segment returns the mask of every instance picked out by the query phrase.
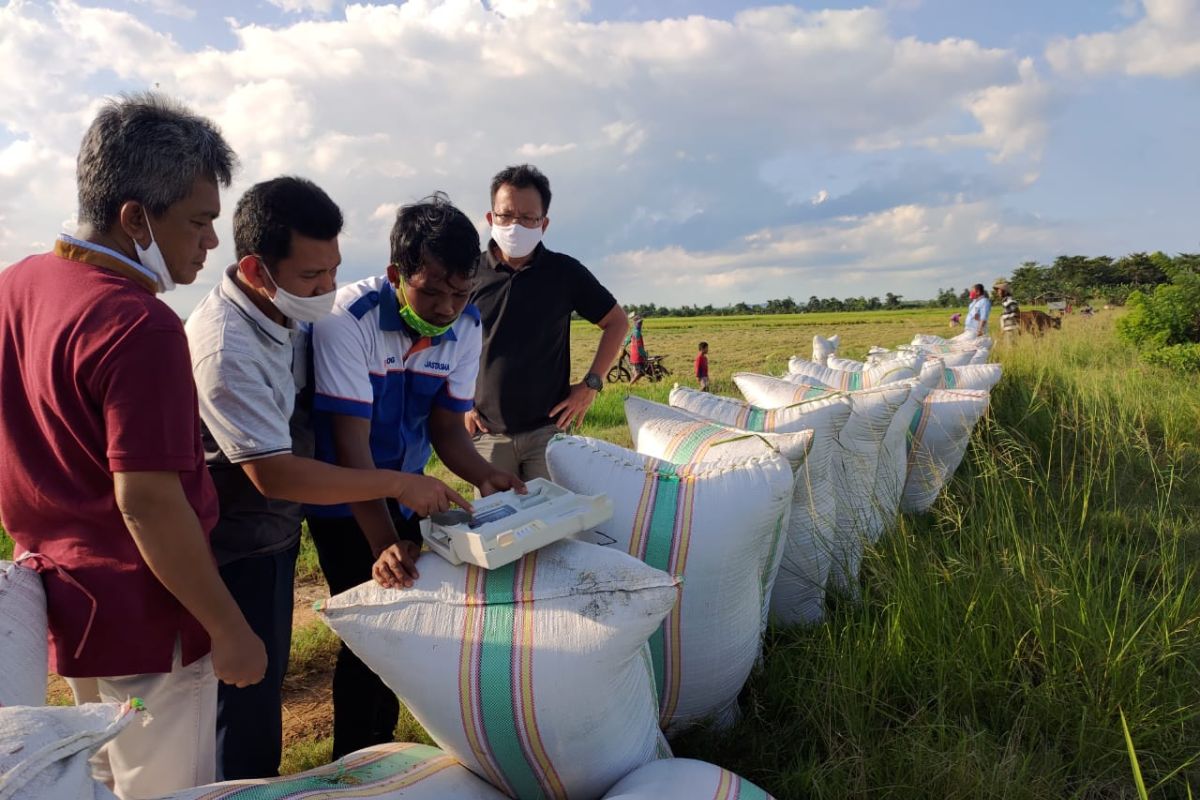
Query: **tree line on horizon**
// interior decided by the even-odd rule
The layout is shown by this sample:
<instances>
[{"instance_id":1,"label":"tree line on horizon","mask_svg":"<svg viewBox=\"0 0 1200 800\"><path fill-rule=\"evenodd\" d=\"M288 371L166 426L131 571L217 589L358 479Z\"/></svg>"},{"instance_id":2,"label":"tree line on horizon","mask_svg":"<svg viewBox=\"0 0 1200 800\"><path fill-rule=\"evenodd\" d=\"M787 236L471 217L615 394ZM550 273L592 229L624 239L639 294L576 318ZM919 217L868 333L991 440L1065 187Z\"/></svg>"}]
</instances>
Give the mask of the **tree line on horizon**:
<instances>
[{"instance_id":1,"label":"tree line on horizon","mask_svg":"<svg viewBox=\"0 0 1200 800\"><path fill-rule=\"evenodd\" d=\"M1132 253L1117 259L1107 256L1060 255L1049 265L1031 261L1024 262L1006 278L1018 303L1039 304L1054 300L1064 300L1077 305L1086 302L1100 302L1112 305L1123 305L1133 291L1144 291L1168 282L1177 271L1200 274L1200 253L1180 253L1173 257L1157 250L1153 253ZM932 299L910 300L888 291L883 298L862 296L842 298L810 296L805 303L790 297L772 299L756 304L741 302L724 306L704 305L660 306L654 303L624 305L625 310L646 317L677 317L792 314L825 312L868 311L907 308L949 308L968 305L969 287L958 291L953 287L944 289L939 287ZM990 291L996 279L980 279Z\"/></svg>"}]
</instances>

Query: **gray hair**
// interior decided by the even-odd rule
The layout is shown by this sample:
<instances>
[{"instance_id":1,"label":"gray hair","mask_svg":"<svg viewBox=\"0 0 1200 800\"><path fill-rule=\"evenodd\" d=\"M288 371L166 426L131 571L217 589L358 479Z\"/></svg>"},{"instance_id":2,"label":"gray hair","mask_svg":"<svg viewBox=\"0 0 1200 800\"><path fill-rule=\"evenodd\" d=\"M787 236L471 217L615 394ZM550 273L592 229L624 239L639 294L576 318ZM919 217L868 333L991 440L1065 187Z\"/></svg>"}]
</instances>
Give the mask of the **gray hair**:
<instances>
[{"instance_id":1,"label":"gray hair","mask_svg":"<svg viewBox=\"0 0 1200 800\"><path fill-rule=\"evenodd\" d=\"M121 204L131 200L141 203L149 212L159 215L189 194L197 178L204 177L227 188L238 158L212 122L193 113L179 102L152 91L124 95L106 102L84 135L77 160L78 221L108 231L117 221Z\"/></svg>"}]
</instances>

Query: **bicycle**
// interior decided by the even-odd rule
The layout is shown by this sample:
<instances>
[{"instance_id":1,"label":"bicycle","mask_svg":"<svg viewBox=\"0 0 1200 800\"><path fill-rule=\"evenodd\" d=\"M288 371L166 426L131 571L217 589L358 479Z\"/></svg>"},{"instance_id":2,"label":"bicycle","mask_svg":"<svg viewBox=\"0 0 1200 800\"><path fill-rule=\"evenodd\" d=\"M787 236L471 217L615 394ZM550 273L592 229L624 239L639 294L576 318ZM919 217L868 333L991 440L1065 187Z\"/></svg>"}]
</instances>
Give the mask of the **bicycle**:
<instances>
[{"instance_id":1,"label":"bicycle","mask_svg":"<svg viewBox=\"0 0 1200 800\"><path fill-rule=\"evenodd\" d=\"M608 383L628 382L632 380L632 367L628 357L628 351L623 349L617 364L612 367L608 372L606 377Z\"/></svg>"},{"instance_id":2,"label":"bicycle","mask_svg":"<svg viewBox=\"0 0 1200 800\"><path fill-rule=\"evenodd\" d=\"M634 368L628 357L628 350L623 350L617 364L608 371L606 378L609 383L631 382L634 374ZM657 356L648 356L645 363L644 372L647 380L652 383L657 383L667 376L672 374L663 362L667 356L659 355Z\"/></svg>"},{"instance_id":3,"label":"bicycle","mask_svg":"<svg viewBox=\"0 0 1200 800\"><path fill-rule=\"evenodd\" d=\"M664 354L657 356L648 356L645 370L647 379L652 383L656 383L660 381L671 374L670 370L663 363L666 357Z\"/></svg>"}]
</instances>

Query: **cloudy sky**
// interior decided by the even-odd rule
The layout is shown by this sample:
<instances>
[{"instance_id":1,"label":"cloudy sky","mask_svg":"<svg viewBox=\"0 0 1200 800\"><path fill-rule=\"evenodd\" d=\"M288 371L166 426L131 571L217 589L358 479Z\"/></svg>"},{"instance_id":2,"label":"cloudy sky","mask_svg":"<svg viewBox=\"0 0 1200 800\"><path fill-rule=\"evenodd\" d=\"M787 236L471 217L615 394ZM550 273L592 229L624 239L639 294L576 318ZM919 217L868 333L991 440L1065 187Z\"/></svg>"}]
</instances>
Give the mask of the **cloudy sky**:
<instances>
[{"instance_id":1,"label":"cloudy sky","mask_svg":"<svg viewBox=\"0 0 1200 800\"><path fill-rule=\"evenodd\" d=\"M1048 261L1063 253L1119 255L1136 250L1200 251L1200 0L890 0L769 5L721 0L413 0L397 5L347 4L334 0L112 0L108 2L0 0L0 266L48 248L57 232L74 228L74 157L82 133L104 95L159 86L218 122L243 162L217 227L223 241L197 283L165 297L185 315L232 257L229 212L246 186L286 172L319 182L345 210L343 283L383 271L388 232L396 206L442 189L485 230L489 178L504 165L529 161L547 172L555 192L546 244L580 258L625 302L721 304L787 296L934 295L937 287L987 282L1025 260Z\"/></svg>"}]
</instances>

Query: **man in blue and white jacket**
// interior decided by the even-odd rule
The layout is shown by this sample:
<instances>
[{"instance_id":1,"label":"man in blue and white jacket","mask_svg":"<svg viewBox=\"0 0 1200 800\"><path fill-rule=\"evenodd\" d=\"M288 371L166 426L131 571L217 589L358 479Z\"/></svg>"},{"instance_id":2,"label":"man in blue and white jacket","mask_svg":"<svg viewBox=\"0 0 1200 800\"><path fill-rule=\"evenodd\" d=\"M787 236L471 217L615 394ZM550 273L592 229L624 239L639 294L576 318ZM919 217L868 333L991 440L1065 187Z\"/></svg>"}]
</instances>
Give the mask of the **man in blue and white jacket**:
<instances>
[{"instance_id":1,"label":"man in blue and white jacket","mask_svg":"<svg viewBox=\"0 0 1200 800\"><path fill-rule=\"evenodd\" d=\"M482 339L479 312L468 304L478 263L479 237L473 223L441 194L399 209L391 234L391 259L385 276L369 278L338 289L333 312L313 326L314 385L313 414L317 458L347 467L390 469L421 474L433 450L451 471L478 488L482 495L525 486L516 476L496 469L479 456L465 428L464 414L472 409ZM307 517L322 569L334 595L373 578L386 587L409 586L418 575L415 566L421 542L417 515L392 499L333 506L309 506ZM333 684L334 759L370 745L391 741L399 710L394 693L343 645L338 657Z\"/></svg>"}]
</instances>

